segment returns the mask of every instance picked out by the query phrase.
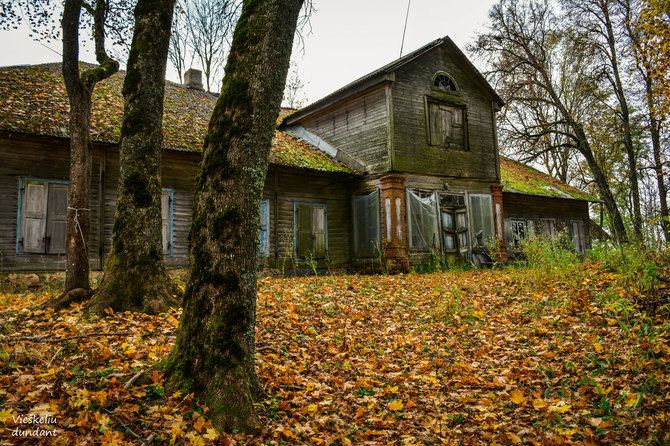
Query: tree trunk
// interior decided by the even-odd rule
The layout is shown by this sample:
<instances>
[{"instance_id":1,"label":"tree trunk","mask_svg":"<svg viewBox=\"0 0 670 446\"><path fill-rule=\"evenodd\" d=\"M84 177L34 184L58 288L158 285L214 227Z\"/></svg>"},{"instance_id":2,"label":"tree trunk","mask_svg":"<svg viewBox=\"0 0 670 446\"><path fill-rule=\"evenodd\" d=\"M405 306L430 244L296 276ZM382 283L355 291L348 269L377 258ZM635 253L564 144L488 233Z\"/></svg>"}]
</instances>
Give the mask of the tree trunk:
<instances>
[{"instance_id":1,"label":"tree trunk","mask_svg":"<svg viewBox=\"0 0 670 446\"><path fill-rule=\"evenodd\" d=\"M654 170L656 174L660 205L660 209L661 225L665 239L666 244L670 243L670 219L667 200L667 189L665 183L663 168L663 163L661 155L660 129L661 125L654 116L650 105L650 123L652 146L654 162ZM647 87L651 90L651 84Z\"/></svg>"},{"instance_id":2,"label":"tree trunk","mask_svg":"<svg viewBox=\"0 0 670 446\"><path fill-rule=\"evenodd\" d=\"M62 70L70 106L70 168L66 241L66 253L67 259L65 293L75 289L89 289L89 264L87 246L90 227L90 190L92 163L92 150L90 138L91 96L96 84L118 71L118 63L107 56L104 50L104 16L102 12L106 10L106 2L101 0L96 3L94 22L96 33L96 57L101 66L87 70L80 74L78 56L79 43L78 38L82 0L66 0L64 7L62 24L63 32L63 61Z\"/></svg>"},{"instance_id":3,"label":"tree trunk","mask_svg":"<svg viewBox=\"0 0 670 446\"><path fill-rule=\"evenodd\" d=\"M221 91L210 122L200 171L195 188L192 224L189 235L189 276L184 298L184 308L174 349L164 363L172 386L184 387L193 392L211 409L209 415L218 427L227 431L234 429L249 431L256 427L258 420L253 405L257 381L254 369L257 278L260 219L260 201L268 163L268 158L288 69L296 23L303 0L249 0L243 2L243 10L235 30Z\"/></svg>"},{"instance_id":4,"label":"tree trunk","mask_svg":"<svg viewBox=\"0 0 670 446\"><path fill-rule=\"evenodd\" d=\"M163 102L166 64L172 17L175 0L139 0L135 9L135 26L123 90L125 104L120 147L120 176L112 239L112 248L107 261L102 282L88 306L89 311L99 313L108 307L118 311L128 310L157 313L179 304L178 289L169 276L163 262L161 212L161 170Z\"/></svg>"},{"instance_id":5,"label":"tree trunk","mask_svg":"<svg viewBox=\"0 0 670 446\"><path fill-rule=\"evenodd\" d=\"M624 145L627 155L629 175L633 209L632 216L635 238L639 243L643 243L642 226L642 217L640 203L640 198L637 165L637 155L634 150L631 132L630 114L624 88L620 77L618 57L614 32L609 12L609 2L600 3L600 7L603 13L606 29L606 33L605 37L610 51L609 56L612 71L614 78L613 86L621 109L621 116L623 129Z\"/></svg>"}]
</instances>

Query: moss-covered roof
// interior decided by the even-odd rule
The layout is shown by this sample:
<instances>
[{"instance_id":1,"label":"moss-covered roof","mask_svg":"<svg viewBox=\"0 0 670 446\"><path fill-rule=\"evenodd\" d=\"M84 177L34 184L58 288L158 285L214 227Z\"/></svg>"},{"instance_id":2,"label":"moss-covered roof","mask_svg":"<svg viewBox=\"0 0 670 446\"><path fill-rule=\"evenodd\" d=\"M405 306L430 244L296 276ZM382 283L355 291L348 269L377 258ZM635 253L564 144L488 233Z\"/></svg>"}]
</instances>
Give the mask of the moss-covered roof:
<instances>
[{"instance_id":1,"label":"moss-covered roof","mask_svg":"<svg viewBox=\"0 0 670 446\"><path fill-rule=\"evenodd\" d=\"M38 65L0 68L0 130L68 138L69 104L61 73L60 64L44 64ZM217 97L204 91L189 89L171 82L166 82L164 106L163 137L164 146L168 149L190 151L201 151L209 120ZM119 72L97 85L94 91L91 124L91 133L93 141L115 144L119 142L123 110L122 89L125 73ZM355 171L313 147L277 130L270 155L270 164L333 172L355 173ZM293 110L282 110L281 119Z\"/></svg>"},{"instance_id":2,"label":"moss-covered roof","mask_svg":"<svg viewBox=\"0 0 670 446\"><path fill-rule=\"evenodd\" d=\"M591 201L598 201L594 197L567 184L553 177L538 170L515 161L500 157L501 181L503 185L503 191L508 192L514 192L547 197L575 199Z\"/></svg>"}]
</instances>

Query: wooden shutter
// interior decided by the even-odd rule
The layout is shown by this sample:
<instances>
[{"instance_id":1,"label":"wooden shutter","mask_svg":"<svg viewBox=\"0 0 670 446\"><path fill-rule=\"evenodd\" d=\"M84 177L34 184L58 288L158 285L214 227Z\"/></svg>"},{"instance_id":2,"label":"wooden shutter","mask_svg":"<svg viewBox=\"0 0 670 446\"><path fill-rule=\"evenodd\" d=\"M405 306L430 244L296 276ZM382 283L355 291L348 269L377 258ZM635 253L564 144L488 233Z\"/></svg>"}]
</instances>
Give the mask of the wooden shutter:
<instances>
[{"instance_id":1,"label":"wooden shutter","mask_svg":"<svg viewBox=\"0 0 670 446\"><path fill-rule=\"evenodd\" d=\"M21 251L28 253L45 253L45 247L47 201L48 183L41 181L23 181L22 205L21 222Z\"/></svg>"},{"instance_id":2,"label":"wooden shutter","mask_svg":"<svg viewBox=\"0 0 670 446\"><path fill-rule=\"evenodd\" d=\"M51 183L48 188L47 225L47 230L46 234L48 243L47 252L50 253L60 254L65 253L66 244L68 184L57 184Z\"/></svg>"},{"instance_id":3,"label":"wooden shutter","mask_svg":"<svg viewBox=\"0 0 670 446\"><path fill-rule=\"evenodd\" d=\"M296 241L295 239L297 257L303 259L313 255L312 236L312 205L297 204L296 207Z\"/></svg>"},{"instance_id":4,"label":"wooden shutter","mask_svg":"<svg viewBox=\"0 0 670 446\"><path fill-rule=\"evenodd\" d=\"M312 230L313 232L314 247L313 258L326 258L327 249L326 218L326 210L325 206L313 206Z\"/></svg>"},{"instance_id":5,"label":"wooden shutter","mask_svg":"<svg viewBox=\"0 0 670 446\"><path fill-rule=\"evenodd\" d=\"M162 228L162 242L163 254L168 256L172 254L172 223L171 219L172 213L172 192L168 190L163 190L161 194L161 206Z\"/></svg>"},{"instance_id":6,"label":"wooden shutter","mask_svg":"<svg viewBox=\"0 0 670 446\"><path fill-rule=\"evenodd\" d=\"M259 257L267 257L269 254L269 200L261 200L260 217L260 230Z\"/></svg>"}]
</instances>

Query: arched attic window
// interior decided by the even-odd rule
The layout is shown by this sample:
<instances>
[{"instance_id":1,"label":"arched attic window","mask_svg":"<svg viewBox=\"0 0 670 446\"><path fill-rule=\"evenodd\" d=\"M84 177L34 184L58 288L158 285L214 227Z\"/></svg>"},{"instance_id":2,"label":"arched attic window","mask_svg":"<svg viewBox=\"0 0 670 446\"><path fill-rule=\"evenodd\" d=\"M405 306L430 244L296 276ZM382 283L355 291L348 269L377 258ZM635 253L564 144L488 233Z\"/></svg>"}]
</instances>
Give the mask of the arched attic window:
<instances>
[{"instance_id":1,"label":"arched attic window","mask_svg":"<svg viewBox=\"0 0 670 446\"><path fill-rule=\"evenodd\" d=\"M437 72L433 78L432 88L437 90L454 94L458 93L456 82L447 74L443 72Z\"/></svg>"}]
</instances>

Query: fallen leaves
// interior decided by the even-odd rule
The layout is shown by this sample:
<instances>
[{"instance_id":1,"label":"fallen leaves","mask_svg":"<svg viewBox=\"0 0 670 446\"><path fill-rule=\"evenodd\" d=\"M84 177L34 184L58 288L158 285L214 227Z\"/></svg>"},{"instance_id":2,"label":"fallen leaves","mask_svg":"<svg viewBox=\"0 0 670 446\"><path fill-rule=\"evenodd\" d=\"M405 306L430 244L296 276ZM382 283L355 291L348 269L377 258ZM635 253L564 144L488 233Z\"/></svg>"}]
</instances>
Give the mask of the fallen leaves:
<instances>
[{"instance_id":1,"label":"fallen leaves","mask_svg":"<svg viewBox=\"0 0 670 446\"><path fill-rule=\"evenodd\" d=\"M57 419L43 428L56 428L62 444L140 444L150 438L155 444L459 444L638 444L667 439L670 386L667 372L669 352L667 323L626 325L593 297L575 313L571 291L556 283L540 290L531 287L522 272L505 270L394 276L345 276L260 280L257 313L257 372L268 396L256 406L264 426L255 436L217 432L208 418L208 409L183 392L164 393L165 376L155 366L172 348L179 312L155 316L130 313L110 313L101 319L86 317L78 306L62 312L32 312L26 308L50 297L48 291L0 296L4 304L0 338L0 427L8 431L27 427L13 418L30 415ZM588 282L590 296L596 296L600 279L595 270Z\"/></svg>"}]
</instances>

